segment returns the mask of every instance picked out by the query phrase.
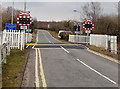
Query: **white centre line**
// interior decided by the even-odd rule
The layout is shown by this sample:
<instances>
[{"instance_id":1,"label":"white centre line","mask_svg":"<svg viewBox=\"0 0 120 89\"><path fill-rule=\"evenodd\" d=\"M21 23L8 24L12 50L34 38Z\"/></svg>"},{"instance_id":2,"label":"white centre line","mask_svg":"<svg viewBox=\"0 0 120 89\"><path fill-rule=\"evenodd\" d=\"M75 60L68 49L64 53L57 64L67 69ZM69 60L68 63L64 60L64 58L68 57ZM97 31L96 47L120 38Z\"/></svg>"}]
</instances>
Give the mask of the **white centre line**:
<instances>
[{"instance_id":1,"label":"white centre line","mask_svg":"<svg viewBox=\"0 0 120 89\"><path fill-rule=\"evenodd\" d=\"M85 66L88 67L88 68L96 73L106 79L114 84L118 84L116 82L104 75L91 67L85 63L78 59L76 59L77 61L81 63Z\"/></svg>"},{"instance_id":2,"label":"white centre line","mask_svg":"<svg viewBox=\"0 0 120 89\"><path fill-rule=\"evenodd\" d=\"M64 48L65 47L60 46L65 52L70 53L69 51Z\"/></svg>"}]
</instances>

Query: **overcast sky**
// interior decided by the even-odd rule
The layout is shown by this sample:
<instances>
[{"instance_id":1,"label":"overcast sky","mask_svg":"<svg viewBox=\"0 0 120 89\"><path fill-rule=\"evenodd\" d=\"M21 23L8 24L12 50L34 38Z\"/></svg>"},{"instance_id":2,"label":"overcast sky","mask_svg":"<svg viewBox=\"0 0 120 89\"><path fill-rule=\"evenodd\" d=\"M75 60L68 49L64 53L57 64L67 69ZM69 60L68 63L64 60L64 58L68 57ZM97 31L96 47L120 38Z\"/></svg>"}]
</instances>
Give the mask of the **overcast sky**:
<instances>
[{"instance_id":1,"label":"overcast sky","mask_svg":"<svg viewBox=\"0 0 120 89\"><path fill-rule=\"evenodd\" d=\"M81 6L82 6L87 2L27 2L27 11L30 11L31 12L31 16L38 19L38 20L45 21L56 21L67 20L71 20L76 19L77 21L80 17L80 14L72 11L75 9L79 11L81 11ZM115 2L100 2L101 4L101 8L103 8L102 14L106 14L110 15L113 14L117 14L118 11L117 10L115 5L117 5L117 3ZM15 2L14 4L14 8L21 10L23 10L24 7L24 3L22 2ZM12 3L10 2L6 2L2 3L2 7L3 6L5 7L12 6Z\"/></svg>"}]
</instances>

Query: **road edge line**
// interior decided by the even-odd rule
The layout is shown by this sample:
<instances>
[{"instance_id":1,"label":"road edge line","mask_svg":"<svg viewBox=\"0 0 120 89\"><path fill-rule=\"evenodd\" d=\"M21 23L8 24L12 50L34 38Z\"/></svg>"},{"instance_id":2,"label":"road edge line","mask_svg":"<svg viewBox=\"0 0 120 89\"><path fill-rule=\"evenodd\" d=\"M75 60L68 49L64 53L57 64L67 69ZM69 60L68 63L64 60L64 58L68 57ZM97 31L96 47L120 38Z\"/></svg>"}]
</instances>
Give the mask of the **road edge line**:
<instances>
[{"instance_id":1,"label":"road edge line","mask_svg":"<svg viewBox=\"0 0 120 89\"><path fill-rule=\"evenodd\" d=\"M39 84L38 71L38 54L37 49L35 49L36 51L36 55L35 68L35 87L41 87L39 85L41 84Z\"/></svg>"},{"instance_id":2,"label":"road edge line","mask_svg":"<svg viewBox=\"0 0 120 89\"><path fill-rule=\"evenodd\" d=\"M43 89L47 89L47 85L44 73L43 69L42 60L41 56L40 49L38 49L39 57L40 61L39 59L40 65L40 72L41 78L43 85L41 86L45 88Z\"/></svg>"},{"instance_id":3,"label":"road edge line","mask_svg":"<svg viewBox=\"0 0 120 89\"><path fill-rule=\"evenodd\" d=\"M120 62L117 60L109 56L102 54L98 52L92 51L94 50L90 50L88 47L87 49L88 51L99 56L109 60L118 64L120 64Z\"/></svg>"}]
</instances>

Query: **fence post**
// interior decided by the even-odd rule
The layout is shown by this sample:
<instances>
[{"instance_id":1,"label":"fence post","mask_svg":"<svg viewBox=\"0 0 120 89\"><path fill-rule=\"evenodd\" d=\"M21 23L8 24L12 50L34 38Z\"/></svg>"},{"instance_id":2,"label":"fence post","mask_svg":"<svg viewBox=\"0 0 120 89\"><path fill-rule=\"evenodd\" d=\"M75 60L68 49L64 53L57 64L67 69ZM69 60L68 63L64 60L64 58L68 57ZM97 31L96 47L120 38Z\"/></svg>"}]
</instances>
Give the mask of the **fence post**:
<instances>
[{"instance_id":1,"label":"fence post","mask_svg":"<svg viewBox=\"0 0 120 89\"><path fill-rule=\"evenodd\" d=\"M10 45L8 41L7 46L7 55L10 55Z\"/></svg>"},{"instance_id":2,"label":"fence post","mask_svg":"<svg viewBox=\"0 0 120 89\"><path fill-rule=\"evenodd\" d=\"M19 29L18 33L17 37L18 35L18 49L20 49L20 38L21 36L20 31Z\"/></svg>"},{"instance_id":3,"label":"fence post","mask_svg":"<svg viewBox=\"0 0 120 89\"><path fill-rule=\"evenodd\" d=\"M20 37L21 49L22 51L22 48L23 38L22 34L23 36L22 32L21 30Z\"/></svg>"}]
</instances>

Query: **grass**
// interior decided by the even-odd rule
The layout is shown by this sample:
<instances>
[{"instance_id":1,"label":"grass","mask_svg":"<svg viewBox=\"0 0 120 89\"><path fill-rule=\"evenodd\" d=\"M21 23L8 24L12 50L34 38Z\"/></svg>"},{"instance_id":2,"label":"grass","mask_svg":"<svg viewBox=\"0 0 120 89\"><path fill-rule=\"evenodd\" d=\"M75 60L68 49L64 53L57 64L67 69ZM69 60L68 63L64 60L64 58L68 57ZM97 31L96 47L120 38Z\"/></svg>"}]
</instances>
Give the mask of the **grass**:
<instances>
[{"instance_id":1,"label":"grass","mask_svg":"<svg viewBox=\"0 0 120 89\"><path fill-rule=\"evenodd\" d=\"M94 46L92 45L87 45L88 48L92 50L106 55L112 57L116 59L118 59L118 55L110 52L107 50L103 48Z\"/></svg>"},{"instance_id":2,"label":"grass","mask_svg":"<svg viewBox=\"0 0 120 89\"><path fill-rule=\"evenodd\" d=\"M32 43L35 43L36 42L36 38L37 34L36 36L37 32L37 29L34 29L33 34Z\"/></svg>"},{"instance_id":3,"label":"grass","mask_svg":"<svg viewBox=\"0 0 120 89\"><path fill-rule=\"evenodd\" d=\"M3 66L2 69L3 67L2 76L2 86L5 87L18 87L20 79L20 73L24 72L23 71L23 69L25 61L27 54L29 51L29 49L24 49L23 51L16 49L12 50L11 51L10 57L9 55L7 58L7 62L5 65L3 62Z\"/></svg>"},{"instance_id":4,"label":"grass","mask_svg":"<svg viewBox=\"0 0 120 89\"><path fill-rule=\"evenodd\" d=\"M28 53L30 50L31 49L25 49L21 51L22 50L16 49L12 49L10 53L10 56L7 56L7 63L5 64L3 63L2 69L3 67L2 72L2 86L5 87L19 87L20 79L20 74L23 73L24 65L25 65L26 57ZM33 36L32 41L33 42L35 43L36 41L36 35L37 37L36 33L37 35L37 30L36 28L33 32Z\"/></svg>"}]
</instances>

